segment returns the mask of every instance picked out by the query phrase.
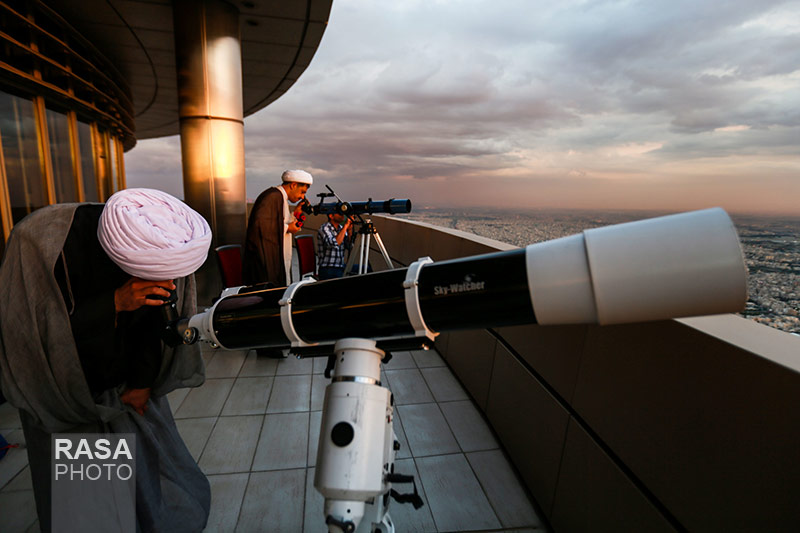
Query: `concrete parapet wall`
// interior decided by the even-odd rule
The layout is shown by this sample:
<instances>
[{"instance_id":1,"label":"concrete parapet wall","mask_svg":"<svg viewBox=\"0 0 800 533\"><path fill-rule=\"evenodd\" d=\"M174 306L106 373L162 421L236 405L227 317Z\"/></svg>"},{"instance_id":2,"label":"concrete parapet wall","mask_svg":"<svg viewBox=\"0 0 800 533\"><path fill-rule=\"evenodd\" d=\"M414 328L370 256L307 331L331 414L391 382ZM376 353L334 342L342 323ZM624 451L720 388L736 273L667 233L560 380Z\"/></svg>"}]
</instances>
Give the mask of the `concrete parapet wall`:
<instances>
[{"instance_id":1,"label":"concrete parapet wall","mask_svg":"<svg viewBox=\"0 0 800 533\"><path fill-rule=\"evenodd\" d=\"M524 326L441 334L436 346L485 414L555 531L796 531L800 523L800 409L800 338L733 315L716 316L608 327L586 326ZM392 217L374 217L376 225L392 258L405 265L426 254L437 261L512 248L496 241Z\"/></svg>"}]
</instances>

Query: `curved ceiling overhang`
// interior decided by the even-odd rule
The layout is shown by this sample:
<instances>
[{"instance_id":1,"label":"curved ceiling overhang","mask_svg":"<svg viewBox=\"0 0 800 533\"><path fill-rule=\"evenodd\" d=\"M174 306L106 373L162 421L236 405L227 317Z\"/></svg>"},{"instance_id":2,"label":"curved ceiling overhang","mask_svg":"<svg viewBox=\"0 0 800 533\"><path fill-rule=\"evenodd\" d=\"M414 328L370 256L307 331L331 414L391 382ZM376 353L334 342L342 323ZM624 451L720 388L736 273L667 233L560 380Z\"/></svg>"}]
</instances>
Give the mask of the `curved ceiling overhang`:
<instances>
[{"instance_id":1,"label":"curved ceiling overhang","mask_svg":"<svg viewBox=\"0 0 800 533\"><path fill-rule=\"evenodd\" d=\"M45 3L62 17L111 62L128 84L132 103L136 138L147 139L177 134L179 130L178 97L173 28L173 7L169 0L82 0L50 0ZM319 45L327 25L332 0L275 0L271 1L243 1L231 2L239 9L242 47L243 99L244 116L254 113L277 99L293 85L309 65Z\"/></svg>"}]
</instances>

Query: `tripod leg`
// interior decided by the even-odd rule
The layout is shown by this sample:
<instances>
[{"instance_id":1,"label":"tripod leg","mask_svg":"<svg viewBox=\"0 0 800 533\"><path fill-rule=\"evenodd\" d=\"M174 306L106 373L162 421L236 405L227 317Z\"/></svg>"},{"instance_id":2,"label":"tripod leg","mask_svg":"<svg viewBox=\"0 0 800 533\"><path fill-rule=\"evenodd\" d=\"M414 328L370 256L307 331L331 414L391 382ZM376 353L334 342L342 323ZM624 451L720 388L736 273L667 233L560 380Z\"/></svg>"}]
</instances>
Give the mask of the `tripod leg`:
<instances>
[{"instance_id":1,"label":"tripod leg","mask_svg":"<svg viewBox=\"0 0 800 533\"><path fill-rule=\"evenodd\" d=\"M378 234L376 230L375 235L375 239L378 244L380 250L387 265L389 269L394 269L392 262L379 234Z\"/></svg>"},{"instance_id":2,"label":"tripod leg","mask_svg":"<svg viewBox=\"0 0 800 533\"><path fill-rule=\"evenodd\" d=\"M352 271L352 267L354 266L356 258L356 251L359 247L363 240L363 235L359 233L357 242L354 245L350 250L347 263L346 263L344 275L348 275Z\"/></svg>"},{"instance_id":3,"label":"tripod leg","mask_svg":"<svg viewBox=\"0 0 800 533\"><path fill-rule=\"evenodd\" d=\"M360 264L359 269L359 274L363 274L368 272L369 254L371 242L371 233L364 234L364 241L362 241L361 256Z\"/></svg>"}]
</instances>

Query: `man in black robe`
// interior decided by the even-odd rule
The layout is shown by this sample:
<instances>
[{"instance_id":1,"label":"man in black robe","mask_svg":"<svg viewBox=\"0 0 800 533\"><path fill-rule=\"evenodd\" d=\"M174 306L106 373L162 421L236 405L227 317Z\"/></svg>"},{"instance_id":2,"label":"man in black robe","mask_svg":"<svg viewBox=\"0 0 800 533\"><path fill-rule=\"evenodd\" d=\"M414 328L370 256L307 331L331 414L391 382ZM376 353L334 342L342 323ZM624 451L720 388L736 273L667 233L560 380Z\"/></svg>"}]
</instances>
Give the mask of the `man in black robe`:
<instances>
[{"instance_id":1,"label":"man in black robe","mask_svg":"<svg viewBox=\"0 0 800 533\"><path fill-rule=\"evenodd\" d=\"M290 282L291 252L292 236L301 229L290 210L287 204L300 202L304 199L313 179L309 173L301 170L286 170L282 176L282 184L263 191L256 200L249 216L243 261L243 282L248 285L267 282L279 287L287 286Z\"/></svg>"},{"instance_id":2,"label":"man in black robe","mask_svg":"<svg viewBox=\"0 0 800 533\"><path fill-rule=\"evenodd\" d=\"M112 261L98 234L98 221L103 213L103 205L60 204L38 210L14 226L0 269L0 284L5 288L0 295L0 383L10 403L20 409L41 530L51 531L51 438L54 433L132 433L136 435L136 520L139 531L199 531L205 527L210 506L209 484L179 436L165 395L176 388L201 385L205 377L198 346L165 347L159 338L164 325L157 306L164 303L157 298L174 289L178 294L177 310L186 317L194 312L195 302L193 270L202 263L202 248L206 254L211 232L201 228L202 240L192 253L191 265L181 267L185 274L161 281L144 280L123 270L140 268L127 260ZM145 269L160 262L154 256L171 257L171 251L141 252ZM174 255L185 261L186 251L176 248Z\"/></svg>"}]
</instances>

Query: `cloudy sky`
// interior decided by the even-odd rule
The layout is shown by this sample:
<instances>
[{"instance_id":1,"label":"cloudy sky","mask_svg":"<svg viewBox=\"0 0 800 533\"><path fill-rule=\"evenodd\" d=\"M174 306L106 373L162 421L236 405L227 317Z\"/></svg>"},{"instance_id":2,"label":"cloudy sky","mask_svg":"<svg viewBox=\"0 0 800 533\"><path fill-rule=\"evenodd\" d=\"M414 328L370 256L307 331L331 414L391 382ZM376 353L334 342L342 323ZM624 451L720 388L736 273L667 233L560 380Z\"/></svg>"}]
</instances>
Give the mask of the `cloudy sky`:
<instances>
[{"instance_id":1,"label":"cloudy sky","mask_svg":"<svg viewBox=\"0 0 800 533\"><path fill-rule=\"evenodd\" d=\"M539 0L334 0L327 31L313 62L287 95L245 121L248 198L275 184L284 168L305 168L315 175L314 195L326 182L349 200L411 198L415 206L485 206L585 208L691 209L720 205L733 212L800 214L800 1L740 0L543 1ZM125 158L130 187L166 181L164 188L181 195L179 141L176 137L140 142Z\"/></svg>"}]
</instances>

